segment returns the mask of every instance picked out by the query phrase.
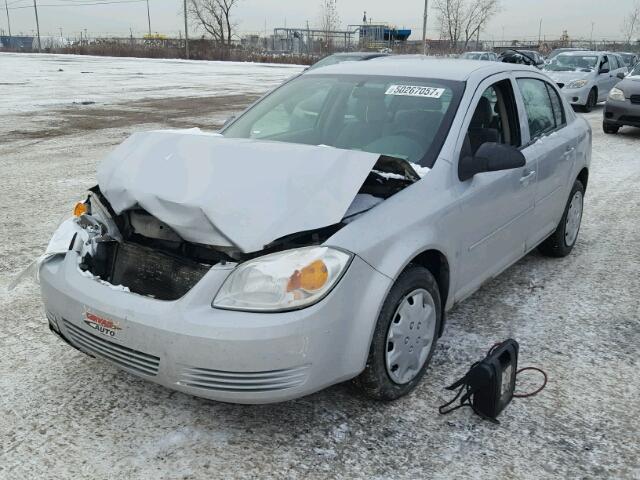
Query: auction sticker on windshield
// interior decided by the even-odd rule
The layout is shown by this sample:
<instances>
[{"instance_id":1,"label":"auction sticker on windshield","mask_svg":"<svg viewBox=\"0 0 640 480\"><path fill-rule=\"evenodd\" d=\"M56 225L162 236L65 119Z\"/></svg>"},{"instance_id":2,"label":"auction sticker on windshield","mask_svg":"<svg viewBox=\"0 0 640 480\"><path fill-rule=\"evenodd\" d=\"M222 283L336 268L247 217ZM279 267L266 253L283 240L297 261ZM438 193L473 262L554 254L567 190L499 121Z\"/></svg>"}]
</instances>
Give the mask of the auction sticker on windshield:
<instances>
[{"instance_id":1,"label":"auction sticker on windshield","mask_svg":"<svg viewBox=\"0 0 640 480\"><path fill-rule=\"evenodd\" d=\"M404 85L391 85L384 94L388 95L411 96L427 98L440 98L446 90L444 88Z\"/></svg>"}]
</instances>

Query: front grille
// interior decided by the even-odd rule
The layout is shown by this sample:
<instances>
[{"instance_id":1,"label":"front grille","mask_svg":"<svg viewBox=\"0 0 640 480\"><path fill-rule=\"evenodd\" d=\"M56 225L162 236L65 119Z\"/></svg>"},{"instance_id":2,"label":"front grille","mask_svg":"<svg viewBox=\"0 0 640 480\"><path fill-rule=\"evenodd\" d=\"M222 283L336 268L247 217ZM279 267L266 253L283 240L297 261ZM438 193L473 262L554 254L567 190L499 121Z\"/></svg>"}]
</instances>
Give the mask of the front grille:
<instances>
[{"instance_id":1,"label":"front grille","mask_svg":"<svg viewBox=\"0 0 640 480\"><path fill-rule=\"evenodd\" d=\"M293 368L258 372L231 372L192 367L185 367L180 374L180 379L178 383L186 386L212 390L232 392L267 392L287 389L301 385L307 380L307 374L310 364Z\"/></svg>"},{"instance_id":2,"label":"front grille","mask_svg":"<svg viewBox=\"0 0 640 480\"><path fill-rule=\"evenodd\" d=\"M155 356L113 343L88 332L74 325L66 320L63 320L70 341L79 348L87 352L110 361L124 368L140 374L155 376L158 372L160 358Z\"/></svg>"},{"instance_id":3,"label":"front grille","mask_svg":"<svg viewBox=\"0 0 640 480\"><path fill-rule=\"evenodd\" d=\"M557 83L558 87L561 89L563 88L565 84L563 83Z\"/></svg>"},{"instance_id":4,"label":"front grille","mask_svg":"<svg viewBox=\"0 0 640 480\"><path fill-rule=\"evenodd\" d=\"M638 94L634 94L636 95L631 95L630 98L631 103L636 104L640 104L640 95Z\"/></svg>"}]
</instances>

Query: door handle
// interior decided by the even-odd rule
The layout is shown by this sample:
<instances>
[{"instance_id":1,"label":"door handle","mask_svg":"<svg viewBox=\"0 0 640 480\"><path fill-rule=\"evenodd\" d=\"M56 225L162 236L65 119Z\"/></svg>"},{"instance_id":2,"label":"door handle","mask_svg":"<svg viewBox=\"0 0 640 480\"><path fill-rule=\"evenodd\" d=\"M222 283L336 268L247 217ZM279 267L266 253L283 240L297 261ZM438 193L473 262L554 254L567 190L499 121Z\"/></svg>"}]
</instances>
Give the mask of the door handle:
<instances>
[{"instance_id":1,"label":"door handle","mask_svg":"<svg viewBox=\"0 0 640 480\"><path fill-rule=\"evenodd\" d=\"M529 181L535 176L536 172L537 171L530 171L530 172L523 176L519 179L520 183L524 185L528 184Z\"/></svg>"},{"instance_id":2,"label":"door handle","mask_svg":"<svg viewBox=\"0 0 640 480\"><path fill-rule=\"evenodd\" d=\"M565 151L564 155L567 155L571 153L575 150L575 147L571 146L565 149Z\"/></svg>"}]
</instances>

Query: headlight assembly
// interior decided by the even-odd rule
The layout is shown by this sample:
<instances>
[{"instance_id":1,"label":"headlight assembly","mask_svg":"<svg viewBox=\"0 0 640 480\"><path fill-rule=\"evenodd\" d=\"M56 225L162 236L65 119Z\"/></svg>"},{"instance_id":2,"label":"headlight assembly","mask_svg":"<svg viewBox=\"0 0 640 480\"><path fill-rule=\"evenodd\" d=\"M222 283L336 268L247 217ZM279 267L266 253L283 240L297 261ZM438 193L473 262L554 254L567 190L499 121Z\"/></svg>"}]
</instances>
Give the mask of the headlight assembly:
<instances>
[{"instance_id":1,"label":"headlight assembly","mask_svg":"<svg viewBox=\"0 0 640 480\"><path fill-rule=\"evenodd\" d=\"M312 305L325 297L341 278L352 259L353 255L338 249L318 246L294 249L263 256L240 264L227 278L215 298L212 305L216 308L236 310L271 312L297 309Z\"/></svg>"},{"instance_id":2,"label":"headlight assembly","mask_svg":"<svg viewBox=\"0 0 640 480\"><path fill-rule=\"evenodd\" d=\"M617 88L614 87L610 92L608 97L613 100L620 101L625 101L625 97L624 93L621 89Z\"/></svg>"},{"instance_id":3,"label":"headlight assembly","mask_svg":"<svg viewBox=\"0 0 640 480\"><path fill-rule=\"evenodd\" d=\"M566 88L575 89L584 87L588 82L588 80L584 79L580 79L578 80L574 80L570 82L566 85Z\"/></svg>"}]
</instances>

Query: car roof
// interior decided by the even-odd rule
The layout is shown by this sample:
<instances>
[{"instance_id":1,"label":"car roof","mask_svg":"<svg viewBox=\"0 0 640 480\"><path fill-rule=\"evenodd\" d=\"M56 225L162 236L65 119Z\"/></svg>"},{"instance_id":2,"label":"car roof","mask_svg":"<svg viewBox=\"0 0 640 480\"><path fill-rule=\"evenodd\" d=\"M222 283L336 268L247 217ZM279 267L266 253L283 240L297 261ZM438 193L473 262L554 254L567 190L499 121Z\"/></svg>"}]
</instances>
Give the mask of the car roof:
<instances>
[{"instance_id":1,"label":"car roof","mask_svg":"<svg viewBox=\"0 0 640 480\"><path fill-rule=\"evenodd\" d=\"M561 52L561 54L569 56L581 56L586 54L587 55L599 55L611 53L611 52L596 51L588 50L581 50L579 51L569 51Z\"/></svg>"},{"instance_id":2,"label":"car roof","mask_svg":"<svg viewBox=\"0 0 640 480\"><path fill-rule=\"evenodd\" d=\"M306 75L338 74L359 75L379 75L401 77L432 78L446 80L465 81L473 74L481 71L487 75L507 71L538 70L527 66L497 62L489 62L477 60L455 59L429 57L421 55L396 55L377 59L370 62L346 62L309 71Z\"/></svg>"},{"instance_id":3,"label":"car roof","mask_svg":"<svg viewBox=\"0 0 640 480\"><path fill-rule=\"evenodd\" d=\"M380 56L387 56L390 54L378 52L339 52L341 53L336 53L331 55L331 56L336 57L367 57L371 56L375 57Z\"/></svg>"}]
</instances>

